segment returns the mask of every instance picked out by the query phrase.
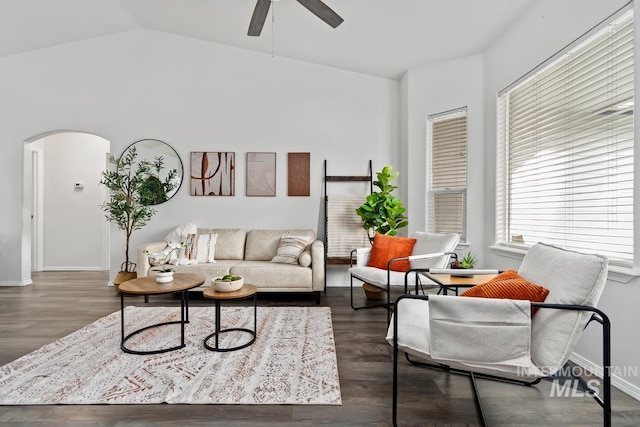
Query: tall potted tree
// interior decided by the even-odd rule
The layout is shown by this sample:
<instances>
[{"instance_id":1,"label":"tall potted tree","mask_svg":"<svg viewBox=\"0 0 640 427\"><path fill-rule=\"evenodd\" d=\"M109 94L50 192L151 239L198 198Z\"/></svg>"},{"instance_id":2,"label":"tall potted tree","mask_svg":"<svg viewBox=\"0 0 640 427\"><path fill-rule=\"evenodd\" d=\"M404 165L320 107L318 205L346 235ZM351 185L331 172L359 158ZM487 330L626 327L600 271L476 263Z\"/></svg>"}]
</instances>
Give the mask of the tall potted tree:
<instances>
[{"instance_id":1,"label":"tall potted tree","mask_svg":"<svg viewBox=\"0 0 640 427\"><path fill-rule=\"evenodd\" d=\"M366 201L363 205L356 209L356 213L363 219L363 226L367 231L372 242L375 233L384 234L394 236L397 234L397 229L408 226L408 218L404 216L405 208L401 200L390 192L398 188L390 183L399 175L399 171L394 173L392 166L385 166L381 171L377 173L377 180L372 183L381 190L367 196Z\"/></svg>"},{"instance_id":2,"label":"tall potted tree","mask_svg":"<svg viewBox=\"0 0 640 427\"><path fill-rule=\"evenodd\" d=\"M120 157L109 156L109 163L114 166L109 170L102 172L102 179L100 183L109 189L109 198L101 206L107 220L113 223L121 230L125 231L125 260L121 265L120 270L114 281L117 292L120 284L137 276L136 269L136 263L132 262L129 255L130 239L134 230L140 229L147 224L156 211L144 203L144 186L152 170L153 164L147 161L136 162L137 153L135 147L131 147Z\"/></svg>"}]
</instances>

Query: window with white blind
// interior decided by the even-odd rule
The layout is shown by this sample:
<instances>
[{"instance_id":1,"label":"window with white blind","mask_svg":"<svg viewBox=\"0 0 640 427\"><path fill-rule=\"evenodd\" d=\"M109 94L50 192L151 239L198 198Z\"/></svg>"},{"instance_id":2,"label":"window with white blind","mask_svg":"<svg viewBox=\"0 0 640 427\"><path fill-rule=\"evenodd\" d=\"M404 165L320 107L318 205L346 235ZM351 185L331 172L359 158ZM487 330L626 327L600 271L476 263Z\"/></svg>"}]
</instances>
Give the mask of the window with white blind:
<instances>
[{"instance_id":1,"label":"window with white blind","mask_svg":"<svg viewBox=\"0 0 640 427\"><path fill-rule=\"evenodd\" d=\"M428 166L427 183L428 194L427 201L427 229L433 232L455 232L460 234L462 242L466 240L466 201L467 169L467 107L429 116L427 120L427 162Z\"/></svg>"},{"instance_id":2,"label":"window with white blind","mask_svg":"<svg viewBox=\"0 0 640 427\"><path fill-rule=\"evenodd\" d=\"M633 11L627 8L615 14L565 49L499 94L498 109L498 161L496 235L498 245L527 247L541 241L584 252L604 254L614 263L630 266L633 261L634 106Z\"/></svg>"}]
</instances>

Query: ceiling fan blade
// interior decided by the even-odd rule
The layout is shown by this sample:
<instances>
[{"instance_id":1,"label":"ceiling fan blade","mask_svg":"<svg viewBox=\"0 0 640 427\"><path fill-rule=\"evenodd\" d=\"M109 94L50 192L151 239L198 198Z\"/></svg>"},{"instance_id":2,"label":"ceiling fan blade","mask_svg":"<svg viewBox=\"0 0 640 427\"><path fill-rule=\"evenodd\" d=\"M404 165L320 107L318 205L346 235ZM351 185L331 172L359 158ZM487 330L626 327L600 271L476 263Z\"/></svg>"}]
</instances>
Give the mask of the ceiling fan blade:
<instances>
[{"instance_id":1,"label":"ceiling fan blade","mask_svg":"<svg viewBox=\"0 0 640 427\"><path fill-rule=\"evenodd\" d=\"M320 0L296 0L301 4L310 11L326 23L332 27L335 28L341 24L345 20L322 1Z\"/></svg>"},{"instance_id":2,"label":"ceiling fan blade","mask_svg":"<svg viewBox=\"0 0 640 427\"><path fill-rule=\"evenodd\" d=\"M271 5L271 0L257 0L257 1L250 23L248 31L248 36L258 36L260 35L266 19L269 9Z\"/></svg>"}]
</instances>

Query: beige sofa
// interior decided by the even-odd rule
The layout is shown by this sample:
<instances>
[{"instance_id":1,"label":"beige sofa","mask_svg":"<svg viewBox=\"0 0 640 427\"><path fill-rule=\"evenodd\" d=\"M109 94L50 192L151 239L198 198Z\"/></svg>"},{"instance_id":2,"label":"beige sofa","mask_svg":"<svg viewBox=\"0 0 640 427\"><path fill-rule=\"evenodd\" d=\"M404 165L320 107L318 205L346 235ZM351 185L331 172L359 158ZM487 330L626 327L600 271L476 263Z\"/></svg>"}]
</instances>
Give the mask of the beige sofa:
<instances>
[{"instance_id":1,"label":"beige sofa","mask_svg":"<svg viewBox=\"0 0 640 427\"><path fill-rule=\"evenodd\" d=\"M175 272L185 272L203 274L206 278L204 287L211 286L211 280L226 274L231 274L243 277L246 283L255 285L259 292L313 292L317 303L325 288L324 245L322 241L316 240L314 230L254 230L246 231L242 229L206 229L198 228L197 234L217 233L214 255L214 262L203 262L187 265L175 265L171 266ZM307 236L310 241L296 264L289 264L271 261L276 256L282 236ZM151 266L147 254L160 252L167 247L167 242L156 242L143 245L137 251L138 265L137 269L138 277L143 277L154 273L149 271Z\"/></svg>"}]
</instances>

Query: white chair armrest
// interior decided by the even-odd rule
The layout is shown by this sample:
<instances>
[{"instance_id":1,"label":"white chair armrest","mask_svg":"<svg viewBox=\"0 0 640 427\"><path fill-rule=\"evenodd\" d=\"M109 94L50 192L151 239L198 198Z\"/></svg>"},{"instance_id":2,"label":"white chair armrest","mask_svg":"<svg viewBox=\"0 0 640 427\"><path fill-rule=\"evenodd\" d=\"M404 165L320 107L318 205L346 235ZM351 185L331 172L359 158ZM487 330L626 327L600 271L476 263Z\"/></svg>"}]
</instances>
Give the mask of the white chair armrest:
<instances>
[{"instance_id":1,"label":"white chair armrest","mask_svg":"<svg viewBox=\"0 0 640 427\"><path fill-rule=\"evenodd\" d=\"M440 253L432 253L426 254L412 255L408 257L408 260L416 260L433 258L437 258L446 255L446 253L442 252L438 252Z\"/></svg>"}]
</instances>

